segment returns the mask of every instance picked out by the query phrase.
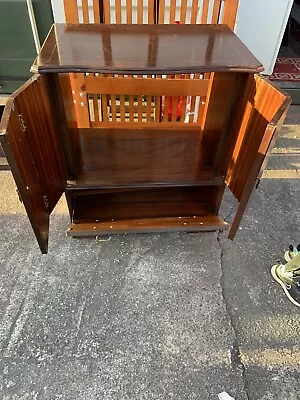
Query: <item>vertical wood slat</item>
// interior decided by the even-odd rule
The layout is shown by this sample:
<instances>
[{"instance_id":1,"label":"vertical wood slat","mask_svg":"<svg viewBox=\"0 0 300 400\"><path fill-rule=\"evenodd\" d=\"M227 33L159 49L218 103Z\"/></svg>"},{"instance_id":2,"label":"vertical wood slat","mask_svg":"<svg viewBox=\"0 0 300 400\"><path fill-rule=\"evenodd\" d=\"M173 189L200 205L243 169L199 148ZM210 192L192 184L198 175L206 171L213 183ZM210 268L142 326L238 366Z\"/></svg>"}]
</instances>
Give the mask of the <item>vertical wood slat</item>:
<instances>
[{"instance_id":1,"label":"vertical wood slat","mask_svg":"<svg viewBox=\"0 0 300 400\"><path fill-rule=\"evenodd\" d=\"M213 10L211 23L214 24L218 24L218 21L220 12L221 4L221 0L214 0L214 5Z\"/></svg>"},{"instance_id":2,"label":"vertical wood slat","mask_svg":"<svg viewBox=\"0 0 300 400\"><path fill-rule=\"evenodd\" d=\"M130 122L134 122L134 97L133 95L129 95L129 120Z\"/></svg>"},{"instance_id":3,"label":"vertical wood slat","mask_svg":"<svg viewBox=\"0 0 300 400\"><path fill-rule=\"evenodd\" d=\"M104 14L104 22L108 24L111 23L110 6L110 0L103 0Z\"/></svg>"},{"instance_id":4,"label":"vertical wood slat","mask_svg":"<svg viewBox=\"0 0 300 400\"><path fill-rule=\"evenodd\" d=\"M185 119L186 110L187 100L187 96L183 96L182 101L181 111L180 120L181 123L184 123Z\"/></svg>"},{"instance_id":5,"label":"vertical wood slat","mask_svg":"<svg viewBox=\"0 0 300 400\"><path fill-rule=\"evenodd\" d=\"M143 112L142 99L142 95L138 95L138 122L142 122Z\"/></svg>"},{"instance_id":6,"label":"vertical wood slat","mask_svg":"<svg viewBox=\"0 0 300 400\"><path fill-rule=\"evenodd\" d=\"M134 101L133 97L134 97L132 94L128 96L129 98L128 97L129 107L129 122L134 122Z\"/></svg>"},{"instance_id":7,"label":"vertical wood slat","mask_svg":"<svg viewBox=\"0 0 300 400\"><path fill-rule=\"evenodd\" d=\"M148 95L146 98L146 121L149 122L151 121L151 110L152 100L152 96Z\"/></svg>"},{"instance_id":8,"label":"vertical wood slat","mask_svg":"<svg viewBox=\"0 0 300 400\"><path fill-rule=\"evenodd\" d=\"M93 0L93 11L94 19L94 23L100 23L100 13L99 0Z\"/></svg>"},{"instance_id":9,"label":"vertical wood slat","mask_svg":"<svg viewBox=\"0 0 300 400\"><path fill-rule=\"evenodd\" d=\"M89 24L89 13L88 0L82 0L82 7L83 19L83 23L87 24L88 22Z\"/></svg>"},{"instance_id":10,"label":"vertical wood slat","mask_svg":"<svg viewBox=\"0 0 300 400\"><path fill-rule=\"evenodd\" d=\"M100 120L99 117L99 112L98 99L98 95L94 94L92 99L93 101L94 117L94 119L96 122Z\"/></svg>"},{"instance_id":11,"label":"vertical wood slat","mask_svg":"<svg viewBox=\"0 0 300 400\"><path fill-rule=\"evenodd\" d=\"M181 24L185 24L186 22L187 3L187 0L181 0L180 17L180 22Z\"/></svg>"},{"instance_id":12,"label":"vertical wood slat","mask_svg":"<svg viewBox=\"0 0 300 400\"><path fill-rule=\"evenodd\" d=\"M139 24L143 24L143 0L137 0L137 7L138 5L137 12L137 23Z\"/></svg>"},{"instance_id":13,"label":"vertical wood slat","mask_svg":"<svg viewBox=\"0 0 300 400\"><path fill-rule=\"evenodd\" d=\"M160 0L159 3L159 14L158 23L160 24L164 24L165 8L165 0Z\"/></svg>"},{"instance_id":14,"label":"vertical wood slat","mask_svg":"<svg viewBox=\"0 0 300 400\"><path fill-rule=\"evenodd\" d=\"M137 118L138 122L142 122L143 116L143 109L142 98L143 98L141 94L140 93L137 97ZM137 79L143 79L143 77L142 75L138 75L134 78Z\"/></svg>"},{"instance_id":15,"label":"vertical wood slat","mask_svg":"<svg viewBox=\"0 0 300 400\"><path fill-rule=\"evenodd\" d=\"M202 24L207 24L208 22L208 16L209 4L209 0L203 0L202 10L201 21Z\"/></svg>"},{"instance_id":16,"label":"vertical wood slat","mask_svg":"<svg viewBox=\"0 0 300 400\"><path fill-rule=\"evenodd\" d=\"M155 8L154 1L156 0L148 0L148 24L154 24L154 6Z\"/></svg>"},{"instance_id":17,"label":"vertical wood slat","mask_svg":"<svg viewBox=\"0 0 300 400\"><path fill-rule=\"evenodd\" d=\"M199 102L199 104L197 112L197 123L201 124L202 120L203 120L203 116L206 103L206 97L200 97Z\"/></svg>"},{"instance_id":18,"label":"vertical wood slat","mask_svg":"<svg viewBox=\"0 0 300 400\"><path fill-rule=\"evenodd\" d=\"M161 112L161 97L159 96L155 96L155 122L160 122Z\"/></svg>"},{"instance_id":19,"label":"vertical wood slat","mask_svg":"<svg viewBox=\"0 0 300 400\"><path fill-rule=\"evenodd\" d=\"M101 97L101 110L102 118L103 122L108 122L108 111L107 109L108 99L107 95L102 94Z\"/></svg>"},{"instance_id":20,"label":"vertical wood slat","mask_svg":"<svg viewBox=\"0 0 300 400\"><path fill-rule=\"evenodd\" d=\"M132 0L126 0L126 23L128 24L132 24Z\"/></svg>"},{"instance_id":21,"label":"vertical wood slat","mask_svg":"<svg viewBox=\"0 0 300 400\"><path fill-rule=\"evenodd\" d=\"M198 116L197 119L197 123L201 123L203 118L205 106L206 104L206 97L200 97L199 102L199 104L197 112ZM205 73L203 77L205 78L203 79L210 79L210 73ZM197 76L199 80L200 78L200 74L195 74L195 76Z\"/></svg>"},{"instance_id":22,"label":"vertical wood slat","mask_svg":"<svg viewBox=\"0 0 300 400\"><path fill-rule=\"evenodd\" d=\"M196 24L197 20L198 8L198 0L193 0L192 2L191 19L191 24Z\"/></svg>"},{"instance_id":23,"label":"vertical wood slat","mask_svg":"<svg viewBox=\"0 0 300 400\"><path fill-rule=\"evenodd\" d=\"M195 106L196 99L196 96L192 96L191 98L190 111L189 121L191 124L194 120Z\"/></svg>"},{"instance_id":24,"label":"vertical wood slat","mask_svg":"<svg viewBox=\"0 0 300 400\"><path fill-rule=\"evenodd\" d=\"M204 112L205 102L206 98L205 97L201 97L199 99L199 103L197 111L196 109L197 113L197 123L199 123L199 125L202 121Z\"/></svg>"},{"instance_id":25,"label":"vertical wood slat","mask_svg":"<svg viewBox=\"0 0 300 400\"><path fill-rule=\"evenodd\" d=\"M65 15L66 23L72 23L74 24L79 23L78 12L77 0L64 0L64 11Z\"/></svg>"},{"instance_id":26,"label":"vertical wood slat","mask_svg":"<svg viewBox=\"0 0 300 400\"><path fill-rule=\"evenodd\" d=\"M189 122L193 122L194 120L195 110L196 112L195 108L196 102L196 96L192 96L191 99L190 107L190 111L191 115L189 117ZM200 73L195 73L194 75L194 79L200 79Z\"/></svg>"},{"instance_id":27,"label":"vertical wood slat","mask_svg":"<svg viewBox=\"0 0 300 400\"><path fill-rule=\"evenodd\" d=\"M168 114L170 102L170 98L169 96L165 96L164 109L163 122L168 122Z\"/></svg>"},{"instance_id":28,"label":"vertical wood slat","mask_svg":"<svg viewBox=\"0 0 300 400\"><path fill-rule=\"evenodd\" d=\"M121 8L121 0L115 0L115 8L116 22L117 24L121 24L122 23Z\"/></svg>"},{"instance_id":29,"label":"vertical wood slat","mask_svg":"<svg viewBox=\"0 0 300 400\"><path fill-rule=\"evenodd\" d=\"M160 122L161 116L161 96L155 96L155 122ZM155 79L160 79L163 77L160 75L156 75ZM162 2L165 0L161 0Z\"/></svg>"},{"instance_id":30,"label":"vertical wood slat","mask_svg":"<svg viewBox=\"0 0 300 400\"><path fill-rule=\"evenodd\" d=\"M172 119L171 117L172 122L176 122L177 118L177 107L179 99L179 97L177 96L173 96L171 97L172 103Z\"/></svg>"},{"instance_id":31,"label":"vertical wood slat","mask_svg":"<svg viewBox=\"0 0 300 400\"><path fill-rule=\"evenodd\" d=\"M225 24L226 24L233 30L235 26L237 11L239 3L239 0L226 0L224 6L224 10L222 23Z\"/></svg>"},{"instance_id":32,"label":"vertical wood slat","mask_svg":"<svg viewBox=\"0 0 300 400\"><path fill-rule=\"evenodd\" d=\"M169 21L167 21L171 24L173 24L175 22L176 8L176 0L170 0L170 14Z\"/></svg>"},{"instance_id":33,"label":"vertical wood slat","mask_svg":"<svg viewBox=\"0 0 300 400\"><path fill-rule=\"evenodd\" d=\"M125 122L125 95L120 95L120 118L121 122Z\"/></svg>"},{"instance_id":34,"label":"vertical wood slat","mask_svg":"<svg viewBox=\"0 0 300 400\"><path fill-rule=\"evenodd\" d=\"M112 122L116 122L116 95L110 95L111 103L111 114Z\"/></svg>"},{"instance_id":35,"label":"vertical wood slat","mask_svg":"<svg viewBox=\"0 0 300 400\"><path fill-rule=\"evenodd\" d=\"M107 108L108 103L108 99L107 95L100 94L100 109L101 119L103 122L107 122L108 120L108 110L107 112L108 106ZM99 74L99 76L103 78L104 76L103 74Z\"/></svg>"}]
</instances>

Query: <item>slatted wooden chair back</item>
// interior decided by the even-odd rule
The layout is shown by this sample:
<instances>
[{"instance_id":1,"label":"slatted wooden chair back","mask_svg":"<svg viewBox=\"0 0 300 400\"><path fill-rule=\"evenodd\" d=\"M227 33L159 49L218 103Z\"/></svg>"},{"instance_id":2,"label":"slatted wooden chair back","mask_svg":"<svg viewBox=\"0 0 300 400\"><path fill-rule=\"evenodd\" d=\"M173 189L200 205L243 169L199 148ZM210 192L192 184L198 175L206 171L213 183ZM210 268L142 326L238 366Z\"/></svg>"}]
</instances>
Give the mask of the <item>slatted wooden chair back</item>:
<instances>
[{"instance_id":1,"label":"slatted wooden chair back","mask_svg":"<svg viewBox=\"0 0 300 400\"><path fill-rule=\"evenodd\" d=\"M177 22L183 24L211 24L224 23L234 29L238 4L239 0L182 0L179 2L175 0L136 0L64 0L65 15L67 23L115 23L119 24L124 23L130 24L135 23L141 24L164 23L171 24Z\"/></svg>"},{"instance_id":2,"label":"slatted wooden chair back","mask_svg":"<svg viewBox=\"0 0 300 400\"><path fill-rule=\"evenodd\" d=\"M202 106L200 102L192 102L192 99L205 98L209 83L208 79L187 79L183 76L168 78L159 76L155 78L150 77L114 76L105 76L101 74L90 74L84 77L85 89L81 94L82 110L79 128L98 127L134 127L149 125L153 126L158 125L168 127L172 124L178 126L191 124L199 125L202 117L201 110ZM83 74L74 74L74 78L80 83Z\"/></svg>"},{"instance_id":3,"label":"slatted wooden chair back","mask_svg":"<svg viewBox=\"0 0 300 400\"><path fill-rule=\"evenodd\" d=\"M153 24L155 20L156 0L147 0L147 4L142 0L81 0L80 2L77 0L63 0L64 2L65 15L67 23L88 23L127 24Z\"/></svg>"},{"instance_id":4,"label":"slatted wooden chair back","mask_svg":"<svg viewBox=\"0 0 300 400\"><path fill-rule=\"evenodd\" d=\"M176 23L185 24L215 24L222 23L227 25L234 29L238 4L238 0L181 0L179 3L175 0L159 0L158 13L158 23L163 24L167 23L168 24Z\"/></svg>"},{"instance_id":5,"label":"slatted wooden chair back","mask_svg":"<svg viewBox=\"0 0 300 400\"><path fill-rule=\"evenodd\" d=\"M99 0L81 0L80 2L77 0L63 0L64 8L66 23L76 24L81 23L101 23L101 16L102 12L100 4L101 4Z\"/></svg>"},{"instance_id":6,"label":"slatted wooden chair back","mask_svg":"<svg viewBox=\"0 0 300 400\"><path fill-rule=\"evenodd\" d=\"M124 5L122 0L103 0L103 23L132 24L151 24L155 23L155 0L149 0L144 4L144 0L125 0Z\"/></svg>"}]
</instances>

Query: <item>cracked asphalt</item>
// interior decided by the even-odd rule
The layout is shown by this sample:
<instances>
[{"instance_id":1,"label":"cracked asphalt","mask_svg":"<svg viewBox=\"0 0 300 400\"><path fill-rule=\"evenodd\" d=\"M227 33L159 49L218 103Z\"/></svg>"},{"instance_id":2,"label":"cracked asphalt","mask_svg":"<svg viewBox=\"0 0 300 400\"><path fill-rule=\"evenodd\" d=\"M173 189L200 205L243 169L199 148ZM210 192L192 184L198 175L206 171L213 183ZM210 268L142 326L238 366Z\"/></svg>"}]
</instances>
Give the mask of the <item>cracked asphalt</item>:
<instances>
[{"instance_id":1,"label":"cracked asphalt","mask_svg":"<svg viewBox=\"0 0 300 400\"><path fill-rule=\"evenodd\" d=\"M218 393L226 391L236 400L299 400L300 364L300 326L299 309L288 301L279 285L272 281L270 268L281 256L289 244L300 242L300 213L299 209L300 189L300 126L287 124L283 127L260 186L253 195L234 243L227 239L226 232L201 233L197 234L175 233L140 235L118 235L105 242L91 239L70 239L65 236L68 216L64 199L59 203L51 220L49 255L40 254L22 205L18 201L10 171L0 171L0 213L1 217L0 266L0 399L57 399L78 400L177 399L218 400ZM221 212L230 221L234 214L231 194L227 193Z\"/></svg>"}]
</instances>

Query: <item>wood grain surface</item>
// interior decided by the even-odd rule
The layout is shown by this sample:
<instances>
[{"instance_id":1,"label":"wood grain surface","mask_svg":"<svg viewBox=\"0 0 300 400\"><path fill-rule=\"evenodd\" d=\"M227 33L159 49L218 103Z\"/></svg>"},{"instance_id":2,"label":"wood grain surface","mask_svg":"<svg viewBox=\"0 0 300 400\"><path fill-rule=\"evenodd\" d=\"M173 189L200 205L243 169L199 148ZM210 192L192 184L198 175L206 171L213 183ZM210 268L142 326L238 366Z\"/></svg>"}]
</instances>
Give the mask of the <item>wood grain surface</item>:
<instances>
[{"instance_id":1,"label":"wood grain surface","mask_svg":"<svg viewBox=\"0 0 300 400\"><path fill-rule=\"evenodd\" d=\"M52 28L32 69L35 72L93 72L131 74L170 74L221 71L262 71L262 66L246 47L231 30L227 25L158 25L154 24L144 25L129 25L79 24L70 25L62 24L55 24Z\"/></svg>"}]
</instances>

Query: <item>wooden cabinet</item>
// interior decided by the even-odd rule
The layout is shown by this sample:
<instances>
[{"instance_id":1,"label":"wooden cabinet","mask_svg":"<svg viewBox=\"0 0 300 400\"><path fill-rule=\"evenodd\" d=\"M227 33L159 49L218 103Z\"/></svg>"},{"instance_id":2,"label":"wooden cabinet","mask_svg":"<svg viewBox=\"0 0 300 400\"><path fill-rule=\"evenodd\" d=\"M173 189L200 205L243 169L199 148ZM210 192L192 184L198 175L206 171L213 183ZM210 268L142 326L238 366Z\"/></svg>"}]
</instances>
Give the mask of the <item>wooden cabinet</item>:
<instances>
[{"instance_id":1,"label":"wooden cabinet","mask_svg":"<svg viewBox=\"0 0 300 400\"><path fill-rule=\"evenodd\" d=\"M229 233L230 238L234 237L251 193L263 168L275 137L276 128L283 122L290 100L287 96L257 73L262 70L261 65L226 25L75 25L56 24L52 28L32 69L37 74L11 96L6 105L0 128L0 138L29 218L42 252L47 253L48 243L49 217L61 195L66 194L71 220L67 234L71 236L93 236L110 233L149 232L176 230L193 231L227 229L227 223L218 215L225 187L229 188L240 203Z\"/></svg>"}]
</instances>

